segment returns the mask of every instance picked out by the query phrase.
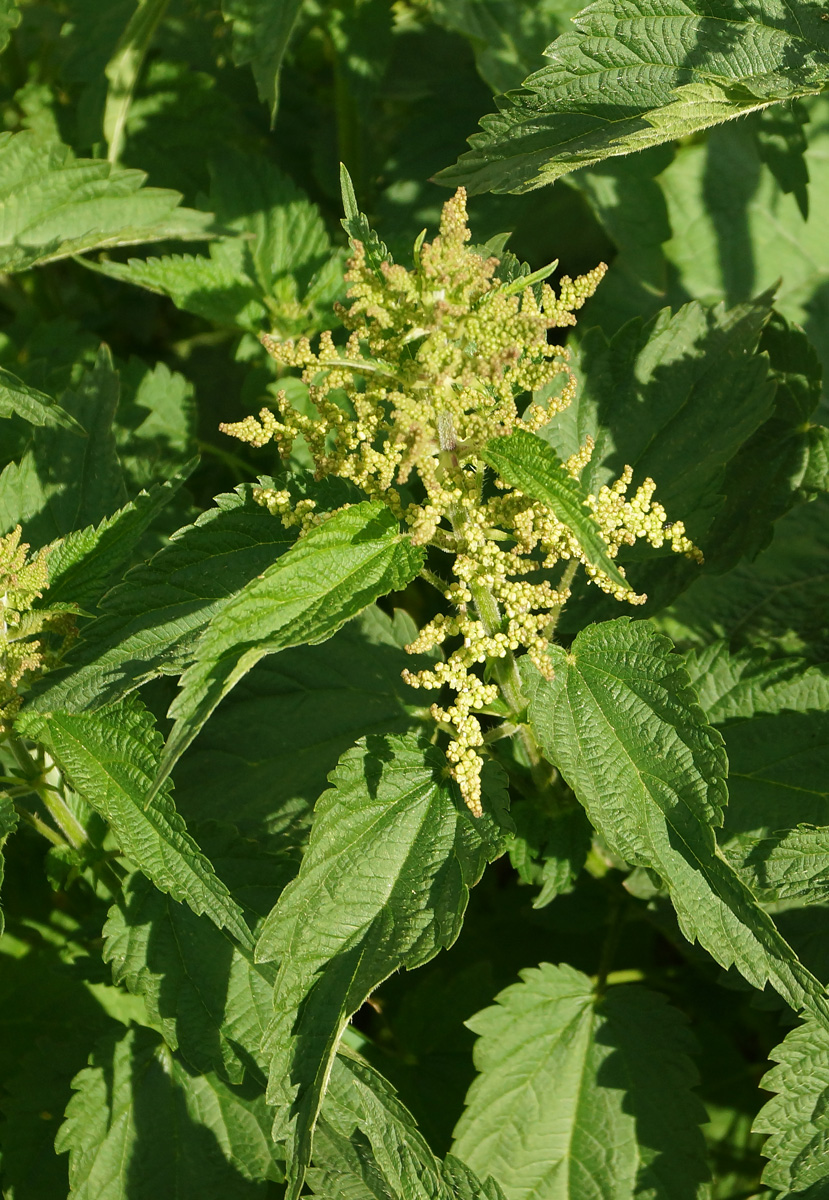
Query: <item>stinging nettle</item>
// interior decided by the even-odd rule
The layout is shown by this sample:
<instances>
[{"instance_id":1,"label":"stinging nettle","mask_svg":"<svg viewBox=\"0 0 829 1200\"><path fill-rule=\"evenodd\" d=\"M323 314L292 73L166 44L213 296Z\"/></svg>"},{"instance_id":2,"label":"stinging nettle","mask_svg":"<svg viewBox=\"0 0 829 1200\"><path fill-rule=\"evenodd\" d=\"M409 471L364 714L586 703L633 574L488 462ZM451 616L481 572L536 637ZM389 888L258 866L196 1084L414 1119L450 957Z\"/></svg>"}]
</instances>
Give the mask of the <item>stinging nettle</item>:
<instances>
[{"instance_id":1,"label":"stinging nettle","mask_svg":"<svg viewBox=\"0 0 829 1200\"><path fill-rule=\"evenodd\" d=\"M280 391L275 407L220 429L256 447L274 441L286 459L298 437L305 440L320 478L331 475L346 479L391 508L413 541L449 555L452 579L444 580L428 570L423 575L440 588L453 610L428 622L407 649L418 654L450 642L448 655L429 669L403 673L411 687L454 692L452 703L431 705L432 716L450 733L449 766L472 813L481 815L482 714L519 716L523 706L514 654L524 652L545 675L551 671L546 649L580 563L593 584L618 599L641 604L647 598L625 588L590 561L576 534L550 507L494 476L488 487L483 453L487 443L521 429L535 434L572 402L577 388L566 347L549 342L548 331L575 325L575 313L595 291L606 270L604 263L575 280L563 276L557 291L526 276L503 279L499 259L471 246L463 187L443 207L439 233L432 242L417 239L412 269L386 260L374 269L361 242L355 240L346 275L349 305L338 310L349 336L343 348L325 331L315 351L307 338L287 343L264 334L261 341L278 364L300 369L317 415L300 414ZM619 479L585 500L611 557L640 538L701 561L680 520L669 524L664 508L653 499L655 483L648 478L628 497L633 471L627 466ZM287 526L299 526L300 534L321 520L313 500L293 501L286 489L260 487L255 497ZM591 438L561 468L577 480L594 451Z\"/></svg>"}]
</instances>

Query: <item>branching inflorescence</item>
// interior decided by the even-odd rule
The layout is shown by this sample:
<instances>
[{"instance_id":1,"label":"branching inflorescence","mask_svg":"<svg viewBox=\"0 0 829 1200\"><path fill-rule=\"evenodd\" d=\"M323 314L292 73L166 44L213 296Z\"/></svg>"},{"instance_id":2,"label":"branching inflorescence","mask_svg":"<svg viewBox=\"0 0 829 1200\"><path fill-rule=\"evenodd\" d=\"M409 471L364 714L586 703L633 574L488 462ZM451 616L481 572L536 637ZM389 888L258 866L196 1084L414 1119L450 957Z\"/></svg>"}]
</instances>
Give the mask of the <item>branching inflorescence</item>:
<instances>
[{"instance_id":1,"label":"branching inflorescence","mask_svg":"<svg viewBox=\"0 0 829 1200\"><path fill-rule=\"evenodd\" d=\"M281 391L277 399L278 415L265 407L256 418L221 426L223 431L257 447L273 439L286 458L298 438L305 438L319 477L336 474L389 505L414 541L451 554L453 579L441 587L454 610L431 620L408 648L413 654L454 642L451 652L431 669L403 673L409 685L430 690L451 689L455 699L446 707L433 703L431 714L452 733L447 755L469 809L481 814L481 714L505 704L517 716L522 703L513 654L523 649L543 673L550 670L545 650L558 613L569 597L574 570L582 562L592 582L609 594L636 604L644 601L590 563L574 532L549 508L496 478L490 495L481 454L487 442L519 428L535 432L573 401L576 387L565 347L549 342L548 331L576 324L574 314L594 292L605 272L604 264L574 280L564 276L557 292L522 275L506 282L498 276L499 260L469 246L465 191L461 188L443 207L439 235L430 243L418 239L412 270L385 260L375 269L358 241L346 275L350 305L340 311L349 336L344 348L337 348L330 333L322 334L315 352L306 338L293 343L261 338L272 357L283 366L300 368L317 416L299 414ZM653 500L654 482L648 478L628 500L632 474L628 467L618 481L587 500L611 556L638 539L699 559L680 521L668 526L665 510ZM293 504L287 491L260 487L256 498L287 524L308 528L318 520L312 500ZM591 459L591 439L563 467L575 479ZM518 401L528 394L553 394L552 400L532 398L522 411ZM399 489L409 482L416 498L406 503Z\"/></svg>"},{"instance_id":2,"label":"branching inflorescence","mask_svg":"<svg viewBox=\"0 0 829 1200\"><path fill-rule=\"evenodd\" d=\"M29 545L20 542L22 528L18 526L0 540L0 735L7 733L22 702L18 689L25 677L53 664L55 656L47 653L37 635L48 628L69 638L74 634L74 618L70 612L45 609L33 609L34 602L41 597L48 584L47 547L28 558Z\"/></svg>"}]
</instances>

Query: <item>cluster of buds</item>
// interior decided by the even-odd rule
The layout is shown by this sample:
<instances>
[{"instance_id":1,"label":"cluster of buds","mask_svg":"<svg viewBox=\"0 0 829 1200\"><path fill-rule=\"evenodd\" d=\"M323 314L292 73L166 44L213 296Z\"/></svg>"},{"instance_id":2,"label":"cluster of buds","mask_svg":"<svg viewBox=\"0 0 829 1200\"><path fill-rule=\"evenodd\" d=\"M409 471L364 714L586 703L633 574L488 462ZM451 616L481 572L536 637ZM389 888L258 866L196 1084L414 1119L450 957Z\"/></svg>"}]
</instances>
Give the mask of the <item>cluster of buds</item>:
<instances>
[{"instance_id":1,"label":"cluster of buds","mask_svg":"<svg viewBox=\"0 0 829 1200\"><path fill-rule=\"evenodd\" d=\"M48 585L47 548L28 558L29 545L20 542L22 530L19 526L0 540L0 735L7 733L22 702L19 689L24 677L49 665L42 645L36 636L47 628L70 635L74 627L73 619L69 613L44 610L33 610L32 606Z\"/></svg>"},{"instance_id":2,"label":"cluster of buds","mask_svg":"<svg viewBox=\"0 0 829 1200\"><path fill-rule=\"evenodd\" d=\"M535 433L571 402L576 390L566 348L550 340L549 331L575 324L575 313L596 289L606 269L604 264L578 279L562 278L558 292L525 276L499 278L500 261L469 246L465 191L461 188L444 206L438 236L431 242L417 239L412 270L385 260L376 269L358 241L347 273L349 306L339 311L349 336L343 348L324 332L315 351L307 338L285 343L263 335L263 343L278 364L301 369L316 415L299 414L280 391L276 408L220 428L255 447L274 440L285 457L303 437L320 477L332 474L352 481L370 497L382 499L407 527L412 540L451 554L453 578L444 588L455 613L430 622L408 649L414 654L451 642L460 643L433 669L404 675L412 687L455 692L453 704L431 706L434 717L452 731L447 755L469 809L481 813L481 715L496 702L500 688L489 680L494 664L523 650L546 672L549 627L568 597L574 567L583 562L592 581L608 593L635 603L644 601L590 564L575 534L550 509L497 479L494 494L485 492L482 451L487 442L521 428ZM669 526L663 509L652 501L653 481L647 480L630 501L625 498L632 474L627 470L620 481L587 501L612 555L638 538L698 557L680 522ZM320 518L310 509L299 514L286 492L263 488L258 499L286 523L306 528ZM593 448L590 439L564 466L575 479L585 467ZM553 397L518 406L527 393Z\"/></svg>"}]
</instances>

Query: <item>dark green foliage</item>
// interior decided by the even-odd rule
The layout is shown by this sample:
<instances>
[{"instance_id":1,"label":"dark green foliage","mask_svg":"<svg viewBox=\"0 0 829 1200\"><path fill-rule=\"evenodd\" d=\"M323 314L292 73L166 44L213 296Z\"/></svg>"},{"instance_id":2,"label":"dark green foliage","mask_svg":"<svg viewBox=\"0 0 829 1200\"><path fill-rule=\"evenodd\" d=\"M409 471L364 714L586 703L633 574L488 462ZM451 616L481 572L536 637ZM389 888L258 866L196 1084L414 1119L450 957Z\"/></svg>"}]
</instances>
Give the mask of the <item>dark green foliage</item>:
<instances>
[{"instance_id":1,"label":"dark green foliage","mask_svg":"<svg viewBox=\"0 0 829 1200\"><path fill-rule=\"evenodd\" d=\"M815 0L301 0L0 0L0 1077L0 1193L16 1200L766 1200L829 1196L829 496L829 98L829 12ZM469 189L469 249L433 242L449 185ZM558 398L569 376L542 369L555 353L576 378L573 401L527 428L516 418ZM510 370L531 360L541 389L508 397ZM548 276L563 325L534 326ZM377 467L403 447L410 458L386 485ZM357 299L374 336L348 344ZM595 297L571 279L608 264ZM607 516L630 471L624 519Z\"/></svg>"}]
</instances>

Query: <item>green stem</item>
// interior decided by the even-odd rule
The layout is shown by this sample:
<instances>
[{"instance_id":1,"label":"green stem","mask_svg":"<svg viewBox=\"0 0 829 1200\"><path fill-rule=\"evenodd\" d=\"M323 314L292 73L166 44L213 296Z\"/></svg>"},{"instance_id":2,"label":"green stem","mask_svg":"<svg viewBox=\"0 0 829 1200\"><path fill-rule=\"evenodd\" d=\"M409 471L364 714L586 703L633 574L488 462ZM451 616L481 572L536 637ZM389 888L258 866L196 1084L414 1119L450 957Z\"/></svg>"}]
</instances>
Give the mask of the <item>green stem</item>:
<instances>
[{"instance_id":1,"label":"green stem","mask_svg":"<svg viewBox=\"0 0 829 1200\"><path fill-rule=\"evenodd\" d=\"M615 887L611 894L611 910L608 923L608 927L601 953L595 988L597 997L602 996L606 990L612 964L618 945L625 917L625 897L619 888Z\"/></svg>"},{"instance_id":2,"label":"green stem","mask_svg":"<svg viewBox=\"0 0 829 1200\"><path fill-rule=\"evenodd\" d=\"M579 560L574 558L568 564L557 587L560 592L569 591L579 565ZM559 620L565 604L566 600L551 609L550 620L544 630L545 637L552 641Z\"/></svg>"},{"instance_id":3,"label":"green stem","mask_svg":"<svg viewBox=\"0 0 829 1200\"><path fill-rule=\"evenodd\" d=\"M49 826L39 817L24 806L20 804L15 804L15 809L22 819L32 826L35 830L55 846L62 847L66 847L68 844L60 834Z\"/></svg>"},{"instance_id":4,"label":"green stem","mask_svg":"<svg viewBox=\"0 0 829 1200\"><path fill-rule=\"evenodd\" d=\"M89 843L87 832L71 811L60 794L44 778L43 772L19 738L10 733L6 738L6 744L23 772L29 787L39 798L62 833L67 843L74 849L79 850Z\"/></svg>"},{"instance_id":5,"label":"green stem","mask_svg":"<svg viewBox=\"0 0 829 1200\"><path fill-rule=\"evenodd\" d=\"M427 568L423 568L420 573L420 577L441 593L442 596L445 595L448 585L449 584Z\"/></svg>"}]
</instances>

